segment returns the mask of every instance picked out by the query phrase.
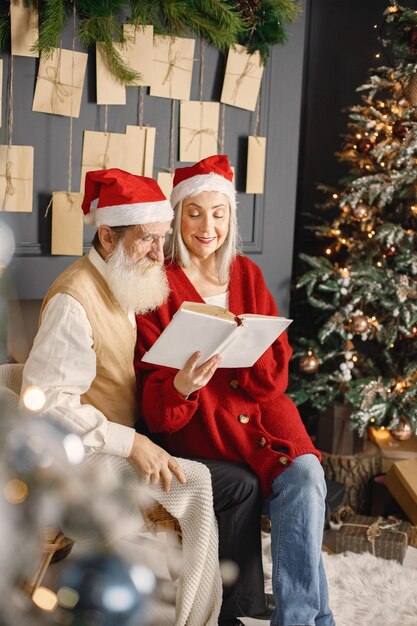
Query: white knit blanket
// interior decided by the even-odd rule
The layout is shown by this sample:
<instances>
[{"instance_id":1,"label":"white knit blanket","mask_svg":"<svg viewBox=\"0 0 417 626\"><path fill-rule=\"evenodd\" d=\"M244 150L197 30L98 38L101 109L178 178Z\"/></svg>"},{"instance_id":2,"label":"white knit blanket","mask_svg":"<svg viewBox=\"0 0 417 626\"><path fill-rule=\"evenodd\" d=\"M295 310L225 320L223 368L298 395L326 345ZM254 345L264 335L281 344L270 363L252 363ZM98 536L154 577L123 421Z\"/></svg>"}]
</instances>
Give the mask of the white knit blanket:
<instances>
[{"instance_id":1,"label":"white knit blanket","mask_svg":"<svg viewBox=\"0 0 417 626\"><path fill-rule=\"evenodd\" d=\"M145 485L140 481L138 473L127 459L101 453L89 453L84 462L85 469L93 468L95 474L99 473L103 481L117 482L125 488L136 492L139 499L143 498L144 491L165 507L168 512L178 519L182 532L182 568L179 574L176 601L176 613L175 626L217 626L222 599L222 587L218 555L218 535L217 524L214 512L210 471L202 464L184 459L178 459L187 479L186 485L182 485L174 478L170 491L166 493L159 485ZM115 540L121 538L114 536Z\"/></svg>"}]
</instances>

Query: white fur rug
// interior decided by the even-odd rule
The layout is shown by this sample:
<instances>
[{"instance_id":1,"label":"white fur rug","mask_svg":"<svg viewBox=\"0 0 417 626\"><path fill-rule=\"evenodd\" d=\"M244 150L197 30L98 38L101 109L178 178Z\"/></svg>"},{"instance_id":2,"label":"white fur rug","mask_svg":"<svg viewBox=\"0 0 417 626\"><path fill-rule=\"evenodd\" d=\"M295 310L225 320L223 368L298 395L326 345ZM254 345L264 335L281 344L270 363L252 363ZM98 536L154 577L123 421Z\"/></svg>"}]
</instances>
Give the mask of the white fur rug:
<instances>
[{"instance_id":1,"label":"white fur rug","mask_svg":"<svg viewBox=\"0 0 417 626\"><path fill-rule=\"evenodd\" d=\"M403 566L395 561L375 557L370 554L361 554L349 553L333 555L322 553L329 585L330 605L335 616L336 626L417 626L417 550L409 546ZM265 587L267 592L272 593L271 581L272 567L270 553L270 536L264 533L262 542L264 567ZM242 618L245 626L268 626L270 621Z\"/></svg>"},{"instance_id":2,"label":"white fur rug","mask_svg":"<svg viewBox=\"0 0 417 626\"><path fill-rule=\"evenodd\" d=\"M370 554L361 554L347 553L336 555L323 554L329 585L330 605L333 611L337 626L417 626L417 570L406 568L394 561L375 557Z\"/></svg>"}]
</instances>

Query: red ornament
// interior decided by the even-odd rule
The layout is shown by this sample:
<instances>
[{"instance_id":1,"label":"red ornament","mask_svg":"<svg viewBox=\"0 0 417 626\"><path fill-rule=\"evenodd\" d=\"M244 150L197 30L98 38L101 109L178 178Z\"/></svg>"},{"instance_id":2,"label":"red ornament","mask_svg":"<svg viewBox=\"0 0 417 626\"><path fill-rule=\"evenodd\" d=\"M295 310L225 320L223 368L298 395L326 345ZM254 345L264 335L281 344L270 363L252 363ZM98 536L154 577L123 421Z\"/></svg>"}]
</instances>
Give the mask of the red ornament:
<instances>
[{"instance_id":1,"label":"red ornament","mask_svg":"<svg viewBox=\"0 0 417 626\"><path fill-rule=\"evenodd\" d=\"M416 50L417 48L417 28L413 28L412 30L411 28L408 34L408 44L410 49L412 50Z\"/></svg>"},{"instance_id":2,"label":"red ornament","mask_svg":"<svg viewBox=\"0 0 417 626\"><path fill-rule=\"evenodd\" d=\"M371 211L369 206L363 203L358 203L352 210L353 215L356 219L361 220L365 220L369 219Z\"/></svg>"},{"instance_id":3,"label":"red ornament","mask_svg":"<svg viewBox=\"0 0 417 626\"><path fill-rule=\"evenodd\" d=\"M381 249L381 253L387 257L392 257L397 255L398 253L398 249L396 246L392 245L391 246L384 244L382 244L380 248Z\"/></svg>"},{"instance_id":4,"label":"red ornament","mask_svg":"<svg viewBox=\"0 0 417 626\"><path fill-rule=\"evenodd\" d=\"M363 153L368 153L373 148L373 144L371 140L367 137L363 137L365 138L360 139L356 144L358 152Z\"/></svg>"},{"instance_id":5,"label":"red ornament","mask_svg":"<svg viewBox=\"0 0 417 626\"><path fill-rule=\"evenodd\" d=\"M399 139L404 139L408 132L410 128L408 124L400 120L398 120L393 124L392 131L393 136Z\"/></svg>"}]
</instances>

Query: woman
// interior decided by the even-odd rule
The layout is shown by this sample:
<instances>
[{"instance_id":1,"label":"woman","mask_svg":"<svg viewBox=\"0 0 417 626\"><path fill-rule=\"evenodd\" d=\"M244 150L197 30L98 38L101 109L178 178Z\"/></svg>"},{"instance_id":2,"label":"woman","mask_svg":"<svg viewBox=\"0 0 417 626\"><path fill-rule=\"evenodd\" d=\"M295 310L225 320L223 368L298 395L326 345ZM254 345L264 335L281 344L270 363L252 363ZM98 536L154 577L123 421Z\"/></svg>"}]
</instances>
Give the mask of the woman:
<instances>
[{"instance_id":1,"label":"woman","mask_svg":"<svg viewBox=\"0 0 417 626\"><path fill-rule=\"evenodd\" d=\"M272 527L273 590L276 606L271 621L272 626L334 626L333 616L328 606L327 584L321 556L321 547L324 518L325 484L319 453L313 446L294 404L284 393L287 386L289 360L291 353L286 334L282 334L251 368L221 369L221 355L216 355L198 367L199 352L192 355L182 371L141 363L140 359L158 337L183 301L210 302L227 308L235 314L250 313L277 315L277 309L259 268L250 260L239 254L235 194L233 175L226 156L212 156L190 167L176 169L171 200L175 213L166 269L171 291L168 301L155 312L142 318L139 326L136 366L142 401L141 412L151 431L164 433L165 445L172 454L231 461L249 466L258 475L268 506Z\"/></svg>"}]
</instances>

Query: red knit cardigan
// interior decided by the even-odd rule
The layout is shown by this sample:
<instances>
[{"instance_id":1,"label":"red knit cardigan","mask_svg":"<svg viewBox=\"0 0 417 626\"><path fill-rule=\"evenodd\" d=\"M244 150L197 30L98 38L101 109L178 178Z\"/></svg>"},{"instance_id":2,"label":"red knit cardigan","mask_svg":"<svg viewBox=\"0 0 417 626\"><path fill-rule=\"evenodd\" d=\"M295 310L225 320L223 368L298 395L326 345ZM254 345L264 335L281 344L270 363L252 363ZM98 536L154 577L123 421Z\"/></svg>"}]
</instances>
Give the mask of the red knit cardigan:
<instances>
[{"instance_id":1,"label":"red knit cardigan","mask_svg":"<svg viewBox=\"0 0 417 626\"><path fill-rule=\"evenodd\" d=\"M175 264L167 263L166 269L171 291L168 301L156 311L137 318L138 340L135 365L141 414L152 432L164 433L166 447L173 455L232 461L249 465L259 477L265 497L271 494L271 483L276 476L292 463L295 457L310 453L315 454L320 460L320 454L314 447L307 433L294 403L285 395L288 379L288 363L291 353L286 333L282 334L252 367L236 369L219 368L206 386L185 399L174 389L173 380L178 370L143 363L139 360L159 336L183 301L204 302L181 268ZM278 311L258 266L246 257L238 256L232 263L229 290L229 308L234 314L255 313L266 315L277 315Z\"/></svg>"}]
</instances>

